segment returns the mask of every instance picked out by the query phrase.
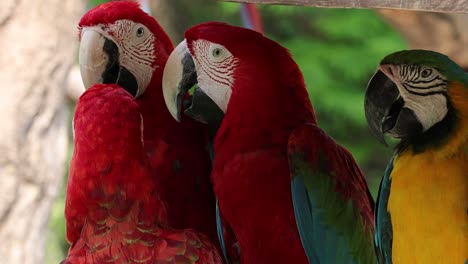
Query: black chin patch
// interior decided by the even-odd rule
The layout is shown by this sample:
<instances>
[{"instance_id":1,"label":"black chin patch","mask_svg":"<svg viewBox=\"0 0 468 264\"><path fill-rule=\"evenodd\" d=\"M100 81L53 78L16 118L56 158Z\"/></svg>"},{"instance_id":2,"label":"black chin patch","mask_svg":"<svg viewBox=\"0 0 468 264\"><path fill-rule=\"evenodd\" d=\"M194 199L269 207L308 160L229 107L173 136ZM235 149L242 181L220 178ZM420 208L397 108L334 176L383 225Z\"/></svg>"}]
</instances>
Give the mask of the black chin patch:
<instances>
[{"instance_id":1,"label":"black chin patch","mask_svg":"<svg viewBox=\"0 0 468 264\"><path fill-rule=\"evenodd\" d=\"M453 134L456 130L459 120L456 111L453 107L448 98L447 99L447 106L448 110L447 114L442 121L439 122L424 132L422 132L422 128L414 128L412 133L407 132L408 136L401 141L397 148L397 151L400 152L405 149L410 145L412 145L414 153L421 153L430 148L434 149L445 145L447 141Z\"/></svg>"},{"instance_id":2,"label":"black chin patch","mask_svg":"<svg viewBox=\"0 0 468 264\"><path fill-rule=\"evenodd\" d=\"M105 70L102 74L102 79L104 84L115 84L117 80L119 73L119 51L117 45L112 41L106 38L104 43L103 50L108 56L108 61Z\"/></svg>"},{"instance_id":3,"label":"black chin patch","mask_svg":"<svg viewBox=\"0 0 468 264\"><path fill-rule=\"evenodd\" d=\"M404 105L404 101L401 97L395 101L391 106L387 114L384 118L382 122L382 127L381 129L382 133L385 133L393 128L396 124L400 113Z\"/></svg>"},{"instance_id":4,"label":"black chin patch","mask_svg":"<svg viewBox=\"0 0 468 264\"><path fill-rule=\"evenodd\" d=\"M417 136L422 134L423 127L413 111L409 108L403 107L400 112L396 121L396 123L392 129L387 132L398 138L413 138Z\"/></svg>"},{"instance_id":5,"label":"black chin patch","mask_svg":"<svg viewBox=\"0 0 468 264\"><path fill-rule=\"evenodd\" d=\"M136 79L130 71L129 71L124 67L120 67L119 73L118 76L116 83L127 91L133 96L136 97L138 90L138 84Z\"/></svg>"},{"instance_id":6,"label":"black chin patch","mask_svg":"<svg viewBox=\"0 0 468 264\"><path fill-rule=\"evenodd\" d=\"M224 113L209 96L208 96L198 87L196 87L191 98L191 105L183 112L188 116L197 121L202 123L219 127L224 116Z\"/></svg>"},{"instance_id":7,"label":"black chin patch","mask_svg":"<svg viewBox=\"0 0 468 264\"><path fill-rule=\"evenodd\" d=\"M102 79L104 84L116 84L120 86L130 93L134 98L137 94L138 90L138 84L136 79L131 72L124 67L120 66L119 61L119 51L117 45L113 41L106 38L104 43L103 50L108 56L108 61L105 70L102 75Z\"/></svg>"},{"instance_id":8,"label":"black chin patch","mask_svg":"<svg viewBox=\"0 0 468 264\"><path fill-rule=\"evenodd\" d=\"M190 99L190 105L185 109L184 114L197 121L203 123L207 125L210 138L214 138L221 124L224 117L224 113L208 95L207 95L197 86L194 90L192 95Z\"/></svg>"}]
</instances>

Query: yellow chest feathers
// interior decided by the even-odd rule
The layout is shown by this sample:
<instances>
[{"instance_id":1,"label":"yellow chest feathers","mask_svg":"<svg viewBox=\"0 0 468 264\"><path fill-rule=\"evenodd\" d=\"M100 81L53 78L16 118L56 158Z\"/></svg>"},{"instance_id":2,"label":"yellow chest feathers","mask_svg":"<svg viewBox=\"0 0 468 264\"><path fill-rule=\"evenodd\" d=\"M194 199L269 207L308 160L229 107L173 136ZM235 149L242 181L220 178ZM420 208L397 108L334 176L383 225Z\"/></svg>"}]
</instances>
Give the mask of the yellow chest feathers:
<instances>
[{"instance_id":1,"label":"yellow chest feathers","mask_svg":"<svg viewBox=\"0 0 468 264\"><path fill-rule=\"evenodd\" d=\"M422 158L412 158L403 156L397 159L391 175L392 180L388 206L391 217L393 229L393 243L392 252L394 263L464 263L468 258L468 160L455 159L442 161Z\"/></svg>"},{"instance_id":2,"label":"yellow chest feathers","mask_svg":"<svg viewBox=\"0 0 468 264\"><path fill-rule=\"evenodd\" d=\"M390 177L392 181L388 204L393 230L392 257L394 263L457 263L464 264L468 259L468 135L468 118L464 115L468 114L468 96L466 88L458 86L451 89L453 94L450 94L456 109L461 110L460 122L457 130L446 145L439 149L414 155L410 149L403 152L394 160L394 167Z\"/></svg>"}]
</instances>

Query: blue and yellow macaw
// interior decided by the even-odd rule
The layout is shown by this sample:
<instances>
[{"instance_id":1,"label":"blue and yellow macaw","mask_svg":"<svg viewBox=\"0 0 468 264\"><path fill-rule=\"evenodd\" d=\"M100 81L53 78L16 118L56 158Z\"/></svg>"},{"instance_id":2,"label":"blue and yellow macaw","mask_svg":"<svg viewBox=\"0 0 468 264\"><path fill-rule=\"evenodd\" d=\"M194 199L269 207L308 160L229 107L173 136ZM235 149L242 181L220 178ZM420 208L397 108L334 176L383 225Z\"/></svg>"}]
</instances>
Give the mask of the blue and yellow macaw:
<instances>
[{"instance_id":1,"label":"blue and yellow macaw","mask_svg":"<svg viewBox=\"0 0 468 264\"><path fill-rule=\"evenodd\" d=\"M368 85L365 98L365 111L369 127L384 142L384 133L400 140L394 155L390 161L380 186L375 215L376 228L375 243L380 263L468 263L468 76L463 69L446 56L437 52L422 50L410 50L393 53L384 58Z\"/></svg>"}]
</instances>

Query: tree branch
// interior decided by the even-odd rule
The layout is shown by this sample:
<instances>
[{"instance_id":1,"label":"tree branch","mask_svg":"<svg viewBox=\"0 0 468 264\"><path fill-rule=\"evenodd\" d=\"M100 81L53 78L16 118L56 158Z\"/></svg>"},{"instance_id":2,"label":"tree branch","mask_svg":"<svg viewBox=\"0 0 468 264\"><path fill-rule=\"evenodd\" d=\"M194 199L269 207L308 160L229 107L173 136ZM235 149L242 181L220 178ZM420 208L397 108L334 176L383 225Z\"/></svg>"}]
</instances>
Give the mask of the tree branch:
<instances>
[{"instance_id":1,"label":"tree branch","mask_svg":"<svg viewBox=\"0 0 468 264\"><path fill-rule=\"evenodd\" d=\"M225 0L232 2L245 2L263 4L274 4L295 5L312 6L328 8L361 8L384 9L399 9L423 11L443 12L450 13L468 13L468 0L428 0L424 1L410 0Z\"/></svg>"}]
</instances>

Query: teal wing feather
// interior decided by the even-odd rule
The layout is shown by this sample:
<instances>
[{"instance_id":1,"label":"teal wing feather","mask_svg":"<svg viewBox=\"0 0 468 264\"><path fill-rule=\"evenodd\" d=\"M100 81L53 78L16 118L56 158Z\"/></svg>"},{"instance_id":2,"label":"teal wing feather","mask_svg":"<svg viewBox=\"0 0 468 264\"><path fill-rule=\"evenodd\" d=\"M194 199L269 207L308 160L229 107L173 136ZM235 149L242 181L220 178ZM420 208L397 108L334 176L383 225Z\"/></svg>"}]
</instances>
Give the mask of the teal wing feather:
<instances>
[{"instance_id":1,"label":"teal wing feather","mask_svg":"<svg viewBox=\"0 0 468 264\"><path fill-rule=\"evenodd\" d=\"M226 264L230 264L226 248L226 243L224 237L224 232L223 228L222 221L220 214L218 202L216 199L216 218L217 230L218 238L220 245Z\"/></svg>"},{"instance_id":2,"label":"teal wing feather","mask_svg":"<svg viewBox=\"0 0 468 264\"><path fill-rule=\"evenodd\" d=\"M239 248L237 239L233 231L228 223L224 219L219 209L218 203L216 200L216 218L218 237L223 255L224 255L224 259L226 264L240 264L240 255L241 253Z\"/></svg>"},{"instance_id":3,"label":"teal wing feather","mask_svg":"<svg viewBox=\"0 0 468 264\"><path fill-rule=\"evenodd\" d=\"M393 164L394 160L392 159L389 163L387 167L383 178L381 182L377 199L377 203L375 213L375 228L376 228L374 240L379 263L392 264L392 255L391 257L393 236L392 225L390 215L387 209L388 201L390 192L391 182L390 176L393 169Z\"/></svg>"},{"instance_id":4,"label":"teal wing feather","mask_svg":"<svg viewBox=\"0 0 468 264\"><path fill-rule=\"evenodd\" d=\"M373 217L373 209L374 203L368 189L364 176L349 152L339 145L316 125L304 124L298 128L289 136L288 151L292 185L292 195L297 225L302 243L310 263L340 263L344 264L371 263L376 263L373 241L374 222Z\"/></svg>"}]
</instances>

